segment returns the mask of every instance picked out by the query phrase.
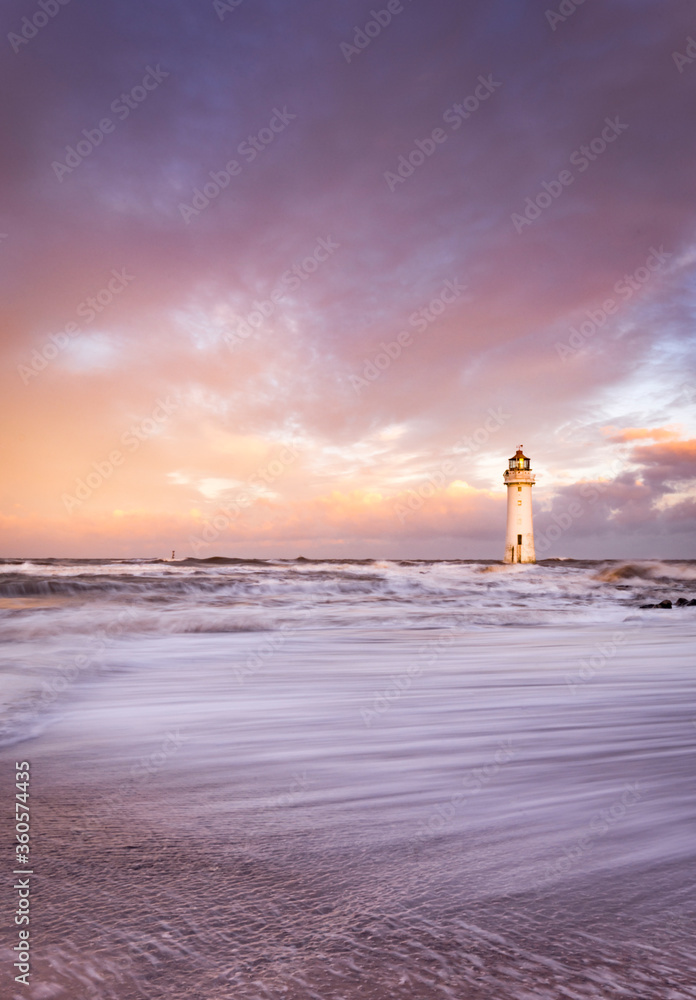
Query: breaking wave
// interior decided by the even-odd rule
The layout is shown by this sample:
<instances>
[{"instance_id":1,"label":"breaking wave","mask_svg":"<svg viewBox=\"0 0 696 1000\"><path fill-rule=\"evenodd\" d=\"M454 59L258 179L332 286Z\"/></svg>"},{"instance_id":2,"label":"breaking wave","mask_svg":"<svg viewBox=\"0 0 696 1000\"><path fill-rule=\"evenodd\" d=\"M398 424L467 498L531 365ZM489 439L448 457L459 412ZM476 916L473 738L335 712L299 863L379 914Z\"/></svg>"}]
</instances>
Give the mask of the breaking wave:
<instances>
[{"instance_id":1,"label":"breaking wave","mask_svg":"<svg viewBox=\"0 0 696 1000\"><path fill-rule=\"evenodd\" d=\"M649 561L651 562L627 563L607 566L597 574L597 579L608 583L626 580L644 580L663 583L696 581L696 563Z\"/></svg>"},{"instance_id":2,"label":"breaking wave","mask_svg":"<svg viewBox=\"0 0 696 1000\"><path fill-rule=\"evenodd\" d=\"M696 563L684 561L600 562L552 560L533 565L510 566L491 562L402 560L248 560L214 557L170 562L158 560L7 560L0 564L0 641L65 633L145 633L228 632L273 629L288 621L304 627L504 627L511 624L542 625L567 621L624 620L628 614L641 613L641 604L695 597Z\"/></svg>"}]
</instances>

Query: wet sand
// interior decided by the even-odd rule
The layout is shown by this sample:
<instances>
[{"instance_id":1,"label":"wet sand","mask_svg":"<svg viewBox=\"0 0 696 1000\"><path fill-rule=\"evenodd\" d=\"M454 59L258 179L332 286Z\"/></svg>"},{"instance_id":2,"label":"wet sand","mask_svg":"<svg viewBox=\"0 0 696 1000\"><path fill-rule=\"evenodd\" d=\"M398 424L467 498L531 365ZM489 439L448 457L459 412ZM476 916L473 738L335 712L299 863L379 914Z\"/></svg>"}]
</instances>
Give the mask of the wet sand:
<instances>
[{"instance_id":1,"label":"wet sand","mask_svg":"<svg viewBox=\"0 0 696 1000\"><path fill-rule=\"evenodd\" d=\"M80 825L90 803L59 783L51 795L40 780L42 803L33 818L41 832L35 853L36 877L32 900L35 918L31 988L6 995L106 1000L285 997L292 1000L408 997L489 1000L500 997L531 998L592 997L693 998L696 923L691 892L674 890L686 873L666 868L645 872L629 887L622 877L602 886L601 899L582 880L569 891L525 894L466 903L462 885L434 894L427 889L427 866L379 851L311 851L311 842L290 844L281 836L244 842L243 834L224 839L167 833L167 823L147 821L148 805L140 801L88 837ZM659 899L664 891L673 903L667 910ZM53 782L56 773L49 766L42 775Z\"/></svg>"},{"instance_id":2,"label":"wet sand","mask_svg":"<svg viewBox=\"0 0 696 1000\"><path fill-rule=\"evenodd\" d=\"M234 674L259 636L208 636L132 642L114 647L106 672L77 682L55 707L55 718L42 734L0 753L3 801L11 801L10 768L20 757L32 763L32 986L12 988L10 997L200 1000L270 998L514 1000L613 997L673 1000L696 996L696 911L693 892L694 771L692 629L685 626L630 636L600 674L570 693L565 679L569 663L607 637L601 630L514 630L498 633L428 635L429 667L380 715L376 694L421 654L423 635L311 633L290 637L263 668L239 683ZM617 799L625 785L639 788L632 798Z\"/></svg>"}]
</instances>

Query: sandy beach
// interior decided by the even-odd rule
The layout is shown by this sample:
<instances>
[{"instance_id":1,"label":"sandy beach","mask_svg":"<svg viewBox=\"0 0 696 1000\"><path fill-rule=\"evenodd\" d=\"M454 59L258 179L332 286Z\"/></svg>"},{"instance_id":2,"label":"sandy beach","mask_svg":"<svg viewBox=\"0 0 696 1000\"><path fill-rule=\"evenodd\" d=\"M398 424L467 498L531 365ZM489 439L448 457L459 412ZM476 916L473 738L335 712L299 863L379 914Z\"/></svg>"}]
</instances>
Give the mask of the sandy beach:
<instances>
[{"instance_id":1,"label":"sandy beach","mask_svg":"<svg viewBox=\"0 0 696 1000\"><path fill-rule=\"evenodd\" d=\"M304 627L292 630L133 635L111 638L98 667L81 672L42 714L39 732L2 749L3 797L11 802L14 760L31 762L31 981L7 996L42 998L325 998L447 997L480 1000L577 997L687 998L695 995L693 868L694 780L693 641L696 622L689 608L667 621L654 611L606 622L487 628ZM66 640L73 651L90 639L73 634ZM334 604L329 615L356 614Z\"/></svg>"}]
</instances>

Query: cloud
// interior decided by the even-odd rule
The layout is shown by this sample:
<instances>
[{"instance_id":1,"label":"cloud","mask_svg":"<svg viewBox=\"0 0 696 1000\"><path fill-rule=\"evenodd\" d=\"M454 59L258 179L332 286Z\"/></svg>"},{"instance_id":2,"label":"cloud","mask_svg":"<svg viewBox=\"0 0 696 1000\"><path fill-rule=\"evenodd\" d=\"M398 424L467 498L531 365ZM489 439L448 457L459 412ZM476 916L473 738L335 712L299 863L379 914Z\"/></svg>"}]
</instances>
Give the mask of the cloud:
<instances>
[{"instance_id":1,"label":"cloud","mask_svg":"<svg viewBox=\"0 0 696 1000\"><path fill-rule=\"evenodd\" d=\"M633 448L630 459L642 467L643 476L654 489L673 490L679 484L685 484L696 479L696 439L684 441L672 441Z\"/></svg>"},{"instance_id":2,"label":"cloud","mask_svg":"<svg viewBox=\"0 0 696 1000\"><path fill-rule=\"evenodd\" d=\"M655 441L669 441L677 439L680 435L679 430L670 428L627 428L622 430L618 430L614 428L606 428L604 432L609 440L614 442L621 443L647 439Z\"/></svg>"},{"instance_id":3,"label":"cloud","mask_svg":"<svg viewBox=\"0 0 696 1000\"><path fill-rule=\"evenodd\" d=\"M606 0L590 19L582 11L552 32L538 3L463 5L455 0L410 5L349 65L340 51L365 13L357 4L294 3L291 15L279 0L253 0L220 22L212 5L171 0L164 19L152 6L129 0L97 10L71 3L0 69L5 131L0 167L6 193L2 218L0 388L11 417L0 434L6 481L1 510L20 513L47 544L61 545L60 496L171 393L185 404L93 500L101 528L70 526L71 545L86 547L98 537L124 547L128 523L135 553L158 523L179 532L201 497L195 485L243 480L279 442L299 438L313 453L274 487L282 504L243 538L263 544L267 527L275 539L347 537L353 543L451 547L451 538L488 538L494 555L496 510L505 459L523 439L540 468L538 507L578 482L613 481L584 522L621 545L629 522L679 534L685 521L675 506L661 508L691 467L683 452L632 450L635 483L605 472L627 446L678 443L669 426L688 420L689 393L678 389L695 358L692 329L696 187L691 71L677 72L670 54L693 30L690 5L672 3L668 16L653 4ZM467 500L439 493L403 525L394 524L385 504L364 500L422 484L500 406L511 414L504 427L451 473L482 493ZM629 126L599 155L519 234L510 220L570 166L573 153L600 135L608 117ZM51 166L107 116L116 124L60 182ZM439 127L447 137L391 192L384 176ZM350 383L405 330L411 343L358 395ZM340 247L285 295L282 278L329 237ZM134 280L88 322L81 307L124 267ZM554 348L603 311L609 298L619 305L565 362ZM149 65L169 75L124 117L113 107L139 86ZM491 74L501 86L468 118L445 116ZM465 284L467 290L423 328L417 319L450 281ZM665 247L667 264L643 283L640 272L654 247ZM68 323L80 325L70 345L43 364ZM605 437L582 417L597 407L613 432ZM138 519L112 526L106 509L139 510ZM186 224L180 210L197 192L201 210ZM276 109L293 116L282 131L269 130ZM4 13L10 30L24 15L16 1ZM374 443L394 425L402 433L383 449ZM235 336L259 311L263 317L248 337ZM25 383L19 366L44 365ZM216 182L233 158L242 169ZM306 523L301 504L319 519Z\"/></svg>"},{"instance_id":4,"label":"cloud","mask_svg":"<svg viewBox=\"0 0 696 1000\"><path fill-rule=\"evenodd\" d=\"M555 545L542 545L541 549L551 554L563 547L589 538L636 539L642 532L644 541L653 546L655 537L675 536L694 531L696 503L693 490L696 483L696 440L660 440L655 444L633 447L626 457L614 459L614 472L611 477L578 482L559 488L549 506L537 518L536 531ZM671 430L666 436L654 431L632 428L628 436L630 441L652 438L673 437ZM683 550L674 549L674 555L683 554Z\"/></svg>"}]
</instances>

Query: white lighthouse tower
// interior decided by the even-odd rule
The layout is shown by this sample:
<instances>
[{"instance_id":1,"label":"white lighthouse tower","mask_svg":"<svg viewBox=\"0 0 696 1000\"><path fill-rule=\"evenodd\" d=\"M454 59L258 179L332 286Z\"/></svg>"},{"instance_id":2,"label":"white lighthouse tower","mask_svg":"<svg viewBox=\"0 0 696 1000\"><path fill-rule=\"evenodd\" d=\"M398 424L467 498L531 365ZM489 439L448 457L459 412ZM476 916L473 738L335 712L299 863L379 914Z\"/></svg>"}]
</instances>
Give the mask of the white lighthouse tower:
<instances>
[{"instance_id":1,"label":"white lighthouse tower","mask_svg":"<svg viewBox=\"0 0 696 1000\"><path fill-rule=\"evenodd\" d=\"M536 563L533 532L532 509L532 487L536 481L530 467L530 460L524 456L521 444L514 457L509 460L509 467L504 473L504 479L507 489L507 524L504 563Z\"/></svg>"}]
</instances>

